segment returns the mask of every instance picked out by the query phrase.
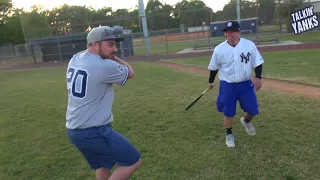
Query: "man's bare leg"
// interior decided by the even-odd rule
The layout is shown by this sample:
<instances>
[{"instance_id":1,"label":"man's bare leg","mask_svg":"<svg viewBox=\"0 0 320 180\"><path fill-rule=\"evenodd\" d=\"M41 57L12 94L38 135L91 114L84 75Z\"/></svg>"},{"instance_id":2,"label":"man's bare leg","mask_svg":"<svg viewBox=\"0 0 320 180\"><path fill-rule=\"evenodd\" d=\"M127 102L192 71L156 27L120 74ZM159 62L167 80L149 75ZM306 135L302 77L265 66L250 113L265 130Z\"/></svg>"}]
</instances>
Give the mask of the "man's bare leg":
<instances>
[{"instance_id":1,"label":"man's bare leg","mask_svg":"<svg viewBox=\"0 0 320 180\"><path fill-rule=\"evenodd\" d=\"M131 166L126 167L122 166L117 166L113 171L111 177L107 180L128 180L133 173L135 172L138 167L140 167L141 163L141 158L138 162Z\"/></svg>"},{"instance_id":2,"label":"man's bare leg","mask_svg":"<svg viewBox=\"0 0 320 180\"><path fill-rule=\"evenodd\" d=\"M233 119L235 118L231 117L226 117L225 115L224 120L224 128L227 129L232 129L233 125Z\"/></svg>"},{"instance_id":3,"label":"man's bare leg","mask_svg":"<svg viewBox=\"0 0 320 180\"><path fill-rule=\"evenodd\" d=\"M251 115L246 112L245 111L244 118L243 116L240 120L245 129L247 133L248 134L252 136L256 135L256 133L255 129L252 124L251 121L255 116Z\"/></svg>"},{"instance_id":4,"label":"man's bare leg","mask_svg":"<svg viewBox=\"0 0 320 180\"><path fill-rule=\"evenodd\" d=\"M245 122L248 123L256 116L253 115L249 115L246 111L244 114Z\"/></svg>"},{"instance_id":5,"label":"man's bare leg","mask_svg":"<svg viewBox=\"0 0 320 180\"><path fill-rule=\"evenodd\" d=\"M227 133L226 138L226 143L228 147L235 147L234 136L232 134L233 121L234 117L226 117L225 115L224 120L224 128L225 128L227 132L225 133Z\"/></svg>"},{"instance_id":6,"label":"man's bare leg","mask_svg":"<svg viewBox=\"0 0 320 180\"><path fill-rule=\"evenodd\" d=\"M108 172L110 171L104 168L99 168L101 169L97 169L95 174L96 176L96 180L108 180L110 172Z\"/></svg>"}]
</instances>

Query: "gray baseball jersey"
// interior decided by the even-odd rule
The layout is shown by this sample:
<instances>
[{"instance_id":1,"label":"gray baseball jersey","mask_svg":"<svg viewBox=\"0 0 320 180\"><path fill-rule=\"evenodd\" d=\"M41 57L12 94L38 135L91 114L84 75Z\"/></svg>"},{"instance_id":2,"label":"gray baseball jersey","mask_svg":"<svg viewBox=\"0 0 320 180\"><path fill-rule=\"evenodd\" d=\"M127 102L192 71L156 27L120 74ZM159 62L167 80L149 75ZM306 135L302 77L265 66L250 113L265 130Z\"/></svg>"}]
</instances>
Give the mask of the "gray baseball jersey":
<instances>
[{"instance_id":1,"label":"gray baseball jersey","mask_svg":"<svg viewBox=\"0 0 320 180\"><path fill-rule=\"evenodd\" d=\"M87 51L74 55L69 62L66 75L68 95L68 104L66 112L66 127L70 129L80 129L104 125L113 121L112 106L114 98L114 91L113 84L124 85L126 82L128 77L129 71L128 67L122 65L112 60L108 59L104 60L100 58L100 56L93 54Z\"/></svg>"}]
</instances>

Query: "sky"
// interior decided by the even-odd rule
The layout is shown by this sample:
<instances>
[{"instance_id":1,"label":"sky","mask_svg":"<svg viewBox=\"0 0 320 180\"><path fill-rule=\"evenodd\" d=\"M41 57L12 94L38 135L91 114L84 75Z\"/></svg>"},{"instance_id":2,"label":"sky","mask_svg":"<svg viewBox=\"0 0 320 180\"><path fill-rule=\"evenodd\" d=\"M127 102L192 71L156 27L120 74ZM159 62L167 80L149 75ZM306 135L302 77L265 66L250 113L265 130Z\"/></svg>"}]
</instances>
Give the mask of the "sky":
<instances>
[{"instance_id":1,"label":"sky","mask_svg":"<svg viewBox=\"0 0 320 180\"><path fill-rule=\"evenodd\" d=\"M44 5L45 8L51 9L55 7L59 6L67 2L66 4L71 5L77 5L84 6L82 5L91 6L96 9L100 8L104 6L112 7L114 10L117 9L121 8L132 9L138 4L138 0L133 1L119 0L112 0L114 1L106 0L67 0L69 1L63 0L49 0L45 3L42 3L46 0L13 0L13 3L14 7L24 8L26 10L30 10L32 6L36 4L40 4ZM222 9L226 3L227 4L229 0L202 0L206 5L210 7L214 12L218 10L222 10ZM161 2L172 5L173 5L181 0L160 0ZM148 1L149 0L143 0L145 8Z\"/></svg>"}]
</instances>

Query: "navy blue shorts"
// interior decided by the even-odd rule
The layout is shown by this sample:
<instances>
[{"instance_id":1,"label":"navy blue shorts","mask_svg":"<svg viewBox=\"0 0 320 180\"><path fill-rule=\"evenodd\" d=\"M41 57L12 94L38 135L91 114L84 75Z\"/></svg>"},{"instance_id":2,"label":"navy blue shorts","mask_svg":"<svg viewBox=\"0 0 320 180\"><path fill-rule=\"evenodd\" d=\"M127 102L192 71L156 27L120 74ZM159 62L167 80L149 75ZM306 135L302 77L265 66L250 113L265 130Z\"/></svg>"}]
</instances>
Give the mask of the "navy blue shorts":
<instances>
[{"instance_id":1,"label":"navy blue shorts","mask_svg":"<svg viewBox=\"0 0 320 180\"><path fill-rule=\"evenodd\" d=\"M116 131L111 128L113 127L109 124L103 126L84 129L74 129L76 130L69 129L67 130L69 139L70 139L71 143L75 145L85 158L93 170L96 170L103 167L109 169L111 171L115 164L122 166L130 166L136 163L140 158L140 154L134 146L124 137Z\"/></svg>"},{"instance_id":2,"label":"navy blue shorts","mask_svg":"<svg viewBox=\"0 0 320 180\"><path fill-rule=\"evenodd\" d=\"M254 87L251 80L247 81L238 83L229 83L225 81L220 81L219 93L217 99L217 103L216 103L218 112L223 112L226 117L234 117L236 113L237 100L238 101L239 101L241 109L245 112L246 112L250 115L258 115L259 113L259 109L256 95L254 89Z\"/></svg>"}]
</instances>

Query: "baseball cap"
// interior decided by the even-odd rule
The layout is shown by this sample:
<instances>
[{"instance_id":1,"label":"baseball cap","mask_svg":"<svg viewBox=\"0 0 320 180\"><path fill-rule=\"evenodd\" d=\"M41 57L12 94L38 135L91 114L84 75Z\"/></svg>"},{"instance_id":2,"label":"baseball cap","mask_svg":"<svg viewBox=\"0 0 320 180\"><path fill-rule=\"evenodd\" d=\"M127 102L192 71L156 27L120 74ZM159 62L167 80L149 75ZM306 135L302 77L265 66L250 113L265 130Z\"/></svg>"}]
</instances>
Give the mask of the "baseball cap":
<instances>
[{"instance_id":1,"label":"baseball cap","mask_svg":"<svg viewBox=\"0 0 320 180\"><path fill-rule=\"evenodd\" d=\"M225 24L225 28L221 31L228 31L226 30L236 31L240 31L240 24L236 21L229 21Z\"/></svg>"},{"instance_id":2,"label":"baseball cap","mask_svg":"<svg viewBox=\"0 0 320 180\"><path fill-rule=\"evenodd\" d=\"M114 40L118 42L121 41L125 40L123 39L125 38L121 37L122 31L122 27L118 26L111 27L107 26L100 26L94 28L88 33L87 38L87 44L89 44L95 42L109 40Z\"/></svg>"}]
</instances>

